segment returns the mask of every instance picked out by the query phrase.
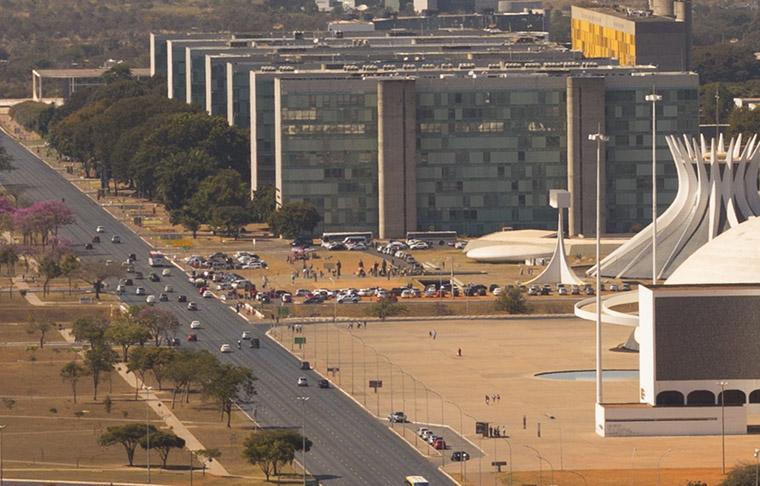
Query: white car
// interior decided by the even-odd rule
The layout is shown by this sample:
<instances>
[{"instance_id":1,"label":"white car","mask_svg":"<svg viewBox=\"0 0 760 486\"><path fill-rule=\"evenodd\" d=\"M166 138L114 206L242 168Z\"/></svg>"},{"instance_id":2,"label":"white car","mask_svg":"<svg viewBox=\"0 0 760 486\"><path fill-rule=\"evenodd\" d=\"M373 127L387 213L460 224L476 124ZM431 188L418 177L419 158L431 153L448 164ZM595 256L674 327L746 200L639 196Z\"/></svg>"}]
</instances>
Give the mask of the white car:
<instances>
[{"instance_id":1,"label":"white car","mask_svg":"<svg viewBox=\"0 0 760 486\"><path fill-rule=\"evenodd\" d=\"M97 226L95 231L97 232L95 233L103 233L105 232L105 228L102 226Z\"/></svg>"},{"instance_id":2,"label":"white car","mask_svg":"<svg viewBox=\"0 0 760 486\"><path fill-rule=\"evenodd\" d=\"M261 269L266 268L266 263L262 261L252 261L242 266L242 269Z\"/></svg>"},{"instance_id":3,"label":"white car","mask_svg":"<svg viewBox=\"0 0 760 486\"><path fill-rule=\"evenodd\" d=\"M200 329L201 327L201 323L199 322L201 321L195 320L190 323L190 328L193 329Z\"/></svg>"},{"instance_id":4,"label":"white car","mask_svg":"<svg viewBox=\"0 0 760 486\"><path fill-rule=\"evenodd\" d=\"M220 347L220 352L223 353L229 353L233 352L232 347L228 344L222 344Z\"/></svg>"},{"instance_id":5,"label":"white car","mask_svg":"<svg viewBox=\"0 0 760 486\"><path fill-rule=\"evenodd\" d=\"M197 304L194 302L188 302L187 305L187 310L192 311L197 311L198 309Z\"/></svg>"},{"instance_id":6,"label":"white car","mask_svg":"<svg viewBox=\"0 0 760 486\"><path fill-rule=\"evenodd\" d=\"M167 293L172 293L173 291L173 287L171 285L168 285L164 286L164 292Z\"/></svg>"},{"instance_id":7,"label":"white car","mask_svg":"<svg viewBox=\"0 0 760 486\"><path fill-rule=\"evenodd\" d=\"M498 296L503 294L504 293L504 289L501 287L497 287L493 289L492 293L494 296Z\"/></svg>"},{"instance_id":8,"label":"white car","mask_svg":"<svg viewBox=\"0 0 760 486\"><path fill-rule=\"evenodd\" d=\"M243 340L247 340L251 339L251 333L248 331L243 331L241 335L241 339Z\"/></svg>"},{"instance_id":9,"label":"white car","mask_svg":"<svg viewBox=\"0 0 760 486\"><path fill-rule=\"evenodd\" d=\"M420 296L420 291L416 289L407 288L401 292L401 297L404 298L415 298Z\"/></svg>"},{"instance_id":10,"label":"white car","mask_svg":"<svg viewBox=\"0 0 760 486\"><path fill-rule=\"evenodd\" d=\"M151 305L156 303L156 296L154 295L148 295L146 298L146 303Z\"/></svg>"},{"instance_id":11,"label":"white car","mask_svg":"<svg viewBox=\"0 0 760 486\"><path fill-rule=\"evenodd\" d=\"M302 376L297 379L297 386L301 387L305 387L308 386L308 381L306 377Z\"/></svg>"},{"instance_id":12,"label":"white car","mask_svg":"<svg viewBox=\"0 0 760 486\"><path fill-rule=\"evenodd\" d=\"M208 290L207 290L202 293L203 298L212 298L213 296L212 292Z\"/></svg>"},{"instance_id":13,"label":"white car","mask_svg":"<svg viewBox=\"0 0 760 486\"><path fill-rule=\"evenodd\" d=\"M374 296L377 289L373 288L363 288L365 289L360 289L357 293L358 295L362 297L367 296Z\"/></svg>"},{"instance_id":14,"label":"white car","mask_svg":"<svg viewBox=\"0 0 760 486\"><path fill-rule=\"evenodd\" d=\"M409 249L416 250L422 250L429 249L430 247L431 246L427 243L423 241L417 241L409 245Z\"/></svg>"},{"instance_id":15,"label":"white car","mask_svg":"<svg viewBox=\"0 0 760 486\"><path fill-rule=\"evenodd\" d=\"M136 287L135 290L135 295L145 295L146 292L144 288L142 287Z\"/></svg>"},{"instance_id":16,"label":"white car","mask_svg":"<svg viewBox=\"0 0 760 486\"><path fill-rule=\"evenodd\" d=\"M171 270L170 268L166 268L162 270L162 276L171 276Z\"/></svg>"},{"instance_id":17,"label":"white car","mask_svg":"<svg viewBox=\"0 0 760 486\"><path fill-rule=\"evenodd\" d=\"M339 296L337 299L337 303L341 304L346 303L357 303L361 300L359 296L354 294L346 294Z\"/></svg>"}]
</instances>

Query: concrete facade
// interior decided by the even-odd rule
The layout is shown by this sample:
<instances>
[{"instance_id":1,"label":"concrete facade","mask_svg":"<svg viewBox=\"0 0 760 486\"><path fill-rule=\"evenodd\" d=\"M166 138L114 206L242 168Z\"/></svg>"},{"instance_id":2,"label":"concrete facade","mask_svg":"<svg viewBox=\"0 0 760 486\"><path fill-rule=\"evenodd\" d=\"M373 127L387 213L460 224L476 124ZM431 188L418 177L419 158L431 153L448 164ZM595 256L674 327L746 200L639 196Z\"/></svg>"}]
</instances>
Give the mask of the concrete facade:
<instances>
[{"instance_id":1,"label":"concrete facade","mask_svg":"<svg viewBox=\"0 0 760 486\"><path fill-rule=\"evenodd\" d=\"M381 239L405 235L407 231L417 230L416 183L416 92L413 80L383 80L377 84L378 100L378 234Z\"/></svg>"}]
</instances>

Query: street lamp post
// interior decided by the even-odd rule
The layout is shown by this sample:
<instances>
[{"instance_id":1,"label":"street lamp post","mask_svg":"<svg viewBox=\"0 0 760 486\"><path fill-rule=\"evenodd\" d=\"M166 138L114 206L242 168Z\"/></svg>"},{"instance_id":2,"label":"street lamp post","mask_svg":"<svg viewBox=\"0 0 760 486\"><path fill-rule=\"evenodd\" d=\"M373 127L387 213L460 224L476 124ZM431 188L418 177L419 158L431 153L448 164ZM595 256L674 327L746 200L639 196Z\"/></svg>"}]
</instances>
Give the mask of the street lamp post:
<instances>
[{"instance_id":1,"label":"street lamp post","mask_svg":"<svg viewBox=\"0 0 760 486\"><path fill-rule=\"evenodd\" d=\"M602 379L602 353L601 349L602 345L601 308L601 280L600 257L601 211L601 150L602 144L608 141L609 137L601 133L600 126L598 132L587 137L591 141L595 141L597 146L596 155L596 241L595 249L596 269L596 375L596 403L601 404L603 400Z\"/></svg>"},{"instance_id":2,"label":"street lamp post","mask_svg":"<svg viewBox=\"0 0 760 486\"><path fill-rule=\"evenodd\" d=\"M542 481L542 469L543 465L540 452L536 449L528 445L523 446L531 450L535 453L537 458L539 462L539 486L542 486L543 482Z\"/></svg>"},{"instance_id":3,"label":"street lamp post","mask_svg":"<svg viewBox=\"0 0 760 486\"><path fill-rule=\"evenodd\" d=\"M660 486L661 482L661 474L660 470L662 461L667 455L671 453L672 449L669 448L662 454L658 460L657 467L657 486Z\"/></svg>"},{"instance_id":4,"label":"street lamp post","mask_svg":"<svg viewBox=\"0 0 760 486\"><path fill-rule=\"evenodd\" d=\"M760 486L760 449L756 448L754 451L755 465L755 486Z\"/></svg>"},{"instance_id":5,"label":"street lamp post","mask_svg":"<svg viewBox=\"0 0 760 486\"><path fill-rule=\"evenodd\" d=\"M652 224L653 228L652 237L652 284L655 285L657 280L657 266L656 253L657 231L657 186L656 163L656 103L662 100L662 96L655 93L653 86L652 94L646 96L645 99L652 103Z\"/></svg>"},{"instance_id":6,"label":"street lamp post","mask_svg":"<svg viewBox=\"0 0 760 486\"><path fill-rule=\"evenodd\" d=\"M4 485L3 484L4 476L3 452L3 443L2 439L3 435L3 430L8 426L6 425L0 425L0 486Z\"/></svg>"},{"instance_id":7,"label":"street lamp post","mask_svg":"<svg viewBox=\"0 0 760 486\"><path fill-rule=\"evenodd\" d=\"M151 446L150 437L149 409L150 408L148 403L149 397L152 387L147 386L143 386L146 396L146 435L147 443L146 454L147 476L147 481L150 485L151 481L151 476L150 453Z\"/></svg>"},{"instance_id":8,"label":"street lamp post","mask_svg":"<svg viewBox=\"0 0 760 486\"><path fill-rule=\"evenodd\" d=\"M303 485L306 486L306 476L307 472L306 465L306 446L305 423L305 406L310 397L306 396L300 396L296 399L302 402L302 458L303 480Z\"/></svg>"},{"instance_id":9,"label":"street lamp post","mask_svg":"<svg viewBox=\"0 0 760 486\"><path fill-rule=\"evenodd\" d=\"M721 388L721 434L722 456L722 472L724 475L726 471L725 466L725 388L729 383L722 381L718 383Z\"/></svg>"},{"instance_id":10,"label":"street lamp post","mask_svg":"<svg viewBox=\"0 0 760 486\"><path fill-rule=\"evenodd\" d=\"M561 424L559 420L556 416L546 413L546 417L551 421L556 421L558 426L559 432L559 437L560 459L560 470L562 471L564 470L563 461L563 439L562 428Z\"/></svg>"}]
</instances>

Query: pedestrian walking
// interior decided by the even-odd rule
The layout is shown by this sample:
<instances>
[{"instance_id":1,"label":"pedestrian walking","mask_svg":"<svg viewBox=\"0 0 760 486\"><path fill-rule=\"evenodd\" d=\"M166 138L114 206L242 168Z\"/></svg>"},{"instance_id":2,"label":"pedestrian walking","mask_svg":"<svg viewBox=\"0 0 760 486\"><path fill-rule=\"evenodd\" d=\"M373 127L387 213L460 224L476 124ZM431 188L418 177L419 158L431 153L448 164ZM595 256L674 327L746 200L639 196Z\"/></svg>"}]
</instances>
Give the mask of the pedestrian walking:
<instances>
[{"instance_id":1,"label":"pedestrian walking","mask_svg":"<svg viewBox=\"0 0 760 486\"><path fill-rule=\"evenodd\" d=\"M462 355L462 351L460 347L458 350L458 356L461 357Z\"/></svg>"}]
</instances>

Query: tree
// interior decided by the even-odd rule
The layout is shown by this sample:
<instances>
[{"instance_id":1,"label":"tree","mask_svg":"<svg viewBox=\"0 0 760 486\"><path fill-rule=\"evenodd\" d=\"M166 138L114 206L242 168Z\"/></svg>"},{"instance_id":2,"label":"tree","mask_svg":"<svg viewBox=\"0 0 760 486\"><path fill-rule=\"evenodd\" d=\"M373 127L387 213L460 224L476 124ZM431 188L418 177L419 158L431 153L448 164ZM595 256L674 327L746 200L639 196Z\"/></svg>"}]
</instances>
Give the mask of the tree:
<instances>
[{"instance_id":1,"label":"tree","mask_svg":"<svg viewBox=\"0 0 760 486\"><path fill-rule=\"evenodd\" d=\"M187 351L183 350L175 353L174 357L168 364L165 374L167 378L171 380L174 386L172 396L172 408L174 408L176 399L179 394L184 392L186 401L189 401L189 397L190 387L192 383L202 383L206 375L206 370L215 369L219 364L219 360L208 351Z\"/></svg>"},{"instance_id":2,"label":"tree","mask_svg":"<svg viewBox=\"0 0 760 486\"><path fill-rule=\"evenodd\" d=\"M170 311L156 307L143 307L136 315L136 321L149 330L154 341L155 346L160 346L164 338L168 339L169 337L174 335L181 325L175 315Z\"/></svg>"},{"instance_id":3,"label":"tree","mask_svg":"<svg viewBox=\"0 0 760 486\"><path fill-rule=\"evenodd\" d=\"M142 437L139 442L142 449L154 449L158 451L162 461L162 467L166 468L169 452L174 448L182 449L185 445L185 440L170 432L157 431Z\"/></svg>"},{"instance_id":4,"label":"tree","mask_svg":"<svg viewBox=\"0 0 760 486\"><path fill-rule=\"evenodd\" d=\"M106 261L98 260L82 260L76 273L81 279L90 284L95 292L96 299L100 300L100 292L102 291L104 282L109 278L117 277L121 275L120 269L114 265L109 265Z\"/></svg>"},{"instance_id":5,"label":"tree","mask_svg":"<svg viewBox=\"0 0 760 486\"><path fill-rule=\"evenodd\" d=\"M61 275L67 277L68 281L69 293L70 295L72 291L72 278L78 270L80 265L79 259L72 253L65 253L60 259L59 264Z\"/></svg>"},{"instance_id":6,"label":"tree","mask_svg":"<svg viewBox=\"0 0 760 486\"><path fill-rule=\"evenodd\" d=\"M10 154L8 154L6 148L0 145L0 172L5 171L10 171L14 169L13 163L14 159Z\"/></svg>"},{"instance_id":7,"label":"tree","mask_svg":"<svg viewBox=\"0 0 760 486\"><path fill-rule=\"evenodd\" d=\"M142 347L131 349L127 363L127 370L132 373L134 373L136 378L135 391L135 399L138 398L139 387L137 381L138 376L144 386L146 383L146 373L152 368L152 358L148 351L148 348Z\"/></svg>"},{"instance_id":8,"label":"tree","mask_svg":"<svg viewBox=\"0 0 760 486\"><path fill-rule=\"evenodd\" d=\"M107 427L106 432L99 437L99 445L106 447L118 444L123 445L127 454L129 466L133 466L134 454L137 446L146 435L149 429L151 435L159 433L154 426L141 424L128 424L124 425Z\"/></svg>"},{"instance_id":9,"label":"tree","mask_svg":"<svg viewBox=\"0 0 760 486\"><path fill-rule=\"evenodd\" d=\"M749 486L755 484L755 464L739 463L730 470L727 476L720 486Z\"/></svg>"},{"instance_id":10,"label":"tree","mask_svg":"<svg viewBox=\"0 0 760 486\"><path fill-rule=\"evenodd\" d=\"M281 429L279 430L261 430L253 433L245 440L242 455L250 464L259 465L268 482L271 475L278 475L280 467L286 464L291 464L295 458L295 453L302 450L304 441L301 434L291 430ZM307 437L306 442L306 451L310 450L312 443Z\"/></svg>"},{"instance_id":11,"label":"tree","mask_svg":"<svg viewBox=\"0 0 760 486\"><path fill-rule=\"evenodd\" d=\"M43 296L48 295L48 287L51 280L62 275L62 273L59 261L59 255L52 253L44 256L40 261L39 268L40 273L44 276L43 287Z\"/></svg>"},{"instance_id":12,"label":"tree","mask_svg":"<svg viewBox=\"0 0 760 486\"><path fill-rule=\"evenodd\" d=\"M72 325L72 332L77 342L88 342L91 348L99 344L104 342L105 333L108 327L108 323L105 319L94 317L84 317L76 320Z\"/></svg>"},{"instance_id":13,"label":"tree","mask_svg":"<svg viewBox=\"0 0 760 486\"><path fill-rule=\"evenodd\" d=\"M516 287L509 289L496 298L496 310L505 311L511 314L523 314L528 312L528 305L521 289Z\"/></svg>"},{"instance_id":14,"label":"tree","mask_svg":"<svg viewBox=\"0 0 760 486\"><path fill-rule=\"evenodd\" d=\"M125 363L129 358L129 348L136 344L142 345L151 338L151 333L144 325L129 317L123 317L112 322L106 331L105 337L110 343L121 346L122 350L122 358Z\"/></svg>"},{"instance_id":15,"label":"tree","mask_svg":"<svg viewBox=\"0 0 760 486\"><path fill-rule=\"evenodd\" d=\"M760 133L760 110L758 109L752 110L744 108L744 109L734 109L728 119L730 126L730 135L735 136L742 134L746 137L751 136L757 133Z\"/></svg>"},{"instance_id":16,"label":"tree","mask_svg":"<svg viewBox=\"0 0 760 486\"><path fill-rule=\"evenodd\" d=\"M111 373L114 365L118 359L118 355L107 345L101 342L96 344L90 349L85 352L85 358L84 365L88 372L92 376L94 393L93 400L97 401L97 393L101 375L103 372Z\"/></svg>"},{"instance_id":17,"label":"tree","mask_svg":"<svg viewBox=\"0 0 760 486\"><path fill-rule=\"evenodd\" d=\"M87 375L87 370L76 361L71 361L63 366L59 373L64 382L68 382L72 385L73 401L76 405L77 402L77 397L76 388L79 380L83 377Z\"/></svg>"},{"instance_id":18,"label":"tree","mask_svg":"<svg viewBox=\"0 0 760 486\"><path fill-rule=\"evenodd\" d=\"M253 192L252 200L250 204L252 217L254 222L263 223L269 221L276 209L276 186L269 185L261 188Z\"/></svg>"},{"instance_id":19,"label":"tree","mask_svg":"<svg viewBox=\"0 0 760 486\"><path fill-rule=\"evenodd\" d=\"M307 234L312 234L317 225L322 219L317 210L311 203L300 201L293 201L285 204L276 211L272 213L268 222L270 229L273 234L287 238L295 238Z\"/></svg>"},{"instance_id":20,"label":"tree","mask_svg":"<svg viewBox=\"0 0 760 486\"><path fill-rule=\"evenodd\" d=\"M209 373L203 385L203 392L204 396L212 398L216 401L223 419L226 413L227 419L227 427L231 427L231 414L233 406L237 401L249 399L256 392L253 385L255 378L250 369L227 364L221 364Z\"/></svg>"},{"instance_id":21,"label":"tree","mask_svg":"<svg viewBox=\"0 0 760 486\"><path fill-rule=\"evenodd\" d=\"M200 184L197 190L189 200L183 209L186 214L195 216L198 220L210 224L215 230L230 234L237 235L240 227L251 221L251 214L248 208L250 201L250 192L247 184L242 181L239 173L230 169L222 169L215 174L204 179Z\"/></svg>"},{"instance_id":22,"label":"tree","mask_svg":"<svg viewBox=\"0 0 760 486\"><path fill-rule=\"evenodd\" d=\"M384 320L388 317L404 314L407 312L407 308L403 305L392 301L389 299L383 299L370 305L367 309L367 314Z\"/></svg>"},{"instance_id":23,"label":"tree","mask_svg":"<svg viewBox=\"0 0 760 486\"><path fill-rule=\"evenodd\" d=\"M181 209L175 210L170 213L170 220L171 224L180 224L188 230L191 231L193 239L197 239L197 233L201 226L201 215L196 214L193 208L185 204Z\"/></svg>"},{"instance_id":24,"label":"tree","mask_svg":"<svg viewBox=\"0 0 760 486\"><path fill-rule=\"evenodd\" d=\"M45 321L38 321L32 318L27 324L26 328L26 332L30 334L37 334L39 339L39 344L41 349L44 348L44 344L47 333L53 328L53 324L49 322Z\"/></svg>"},{"instance_id":25,"label":"tree","mask_svg":"<svg viewBox=\"0 0 760 486\"><path fill-rule=\"evenodd\" d=\"M176 356L176 351L171 348L147 348L147 357L150 368L160 391L162 388L163 380Z\"/></svg>"}]
</instances>

